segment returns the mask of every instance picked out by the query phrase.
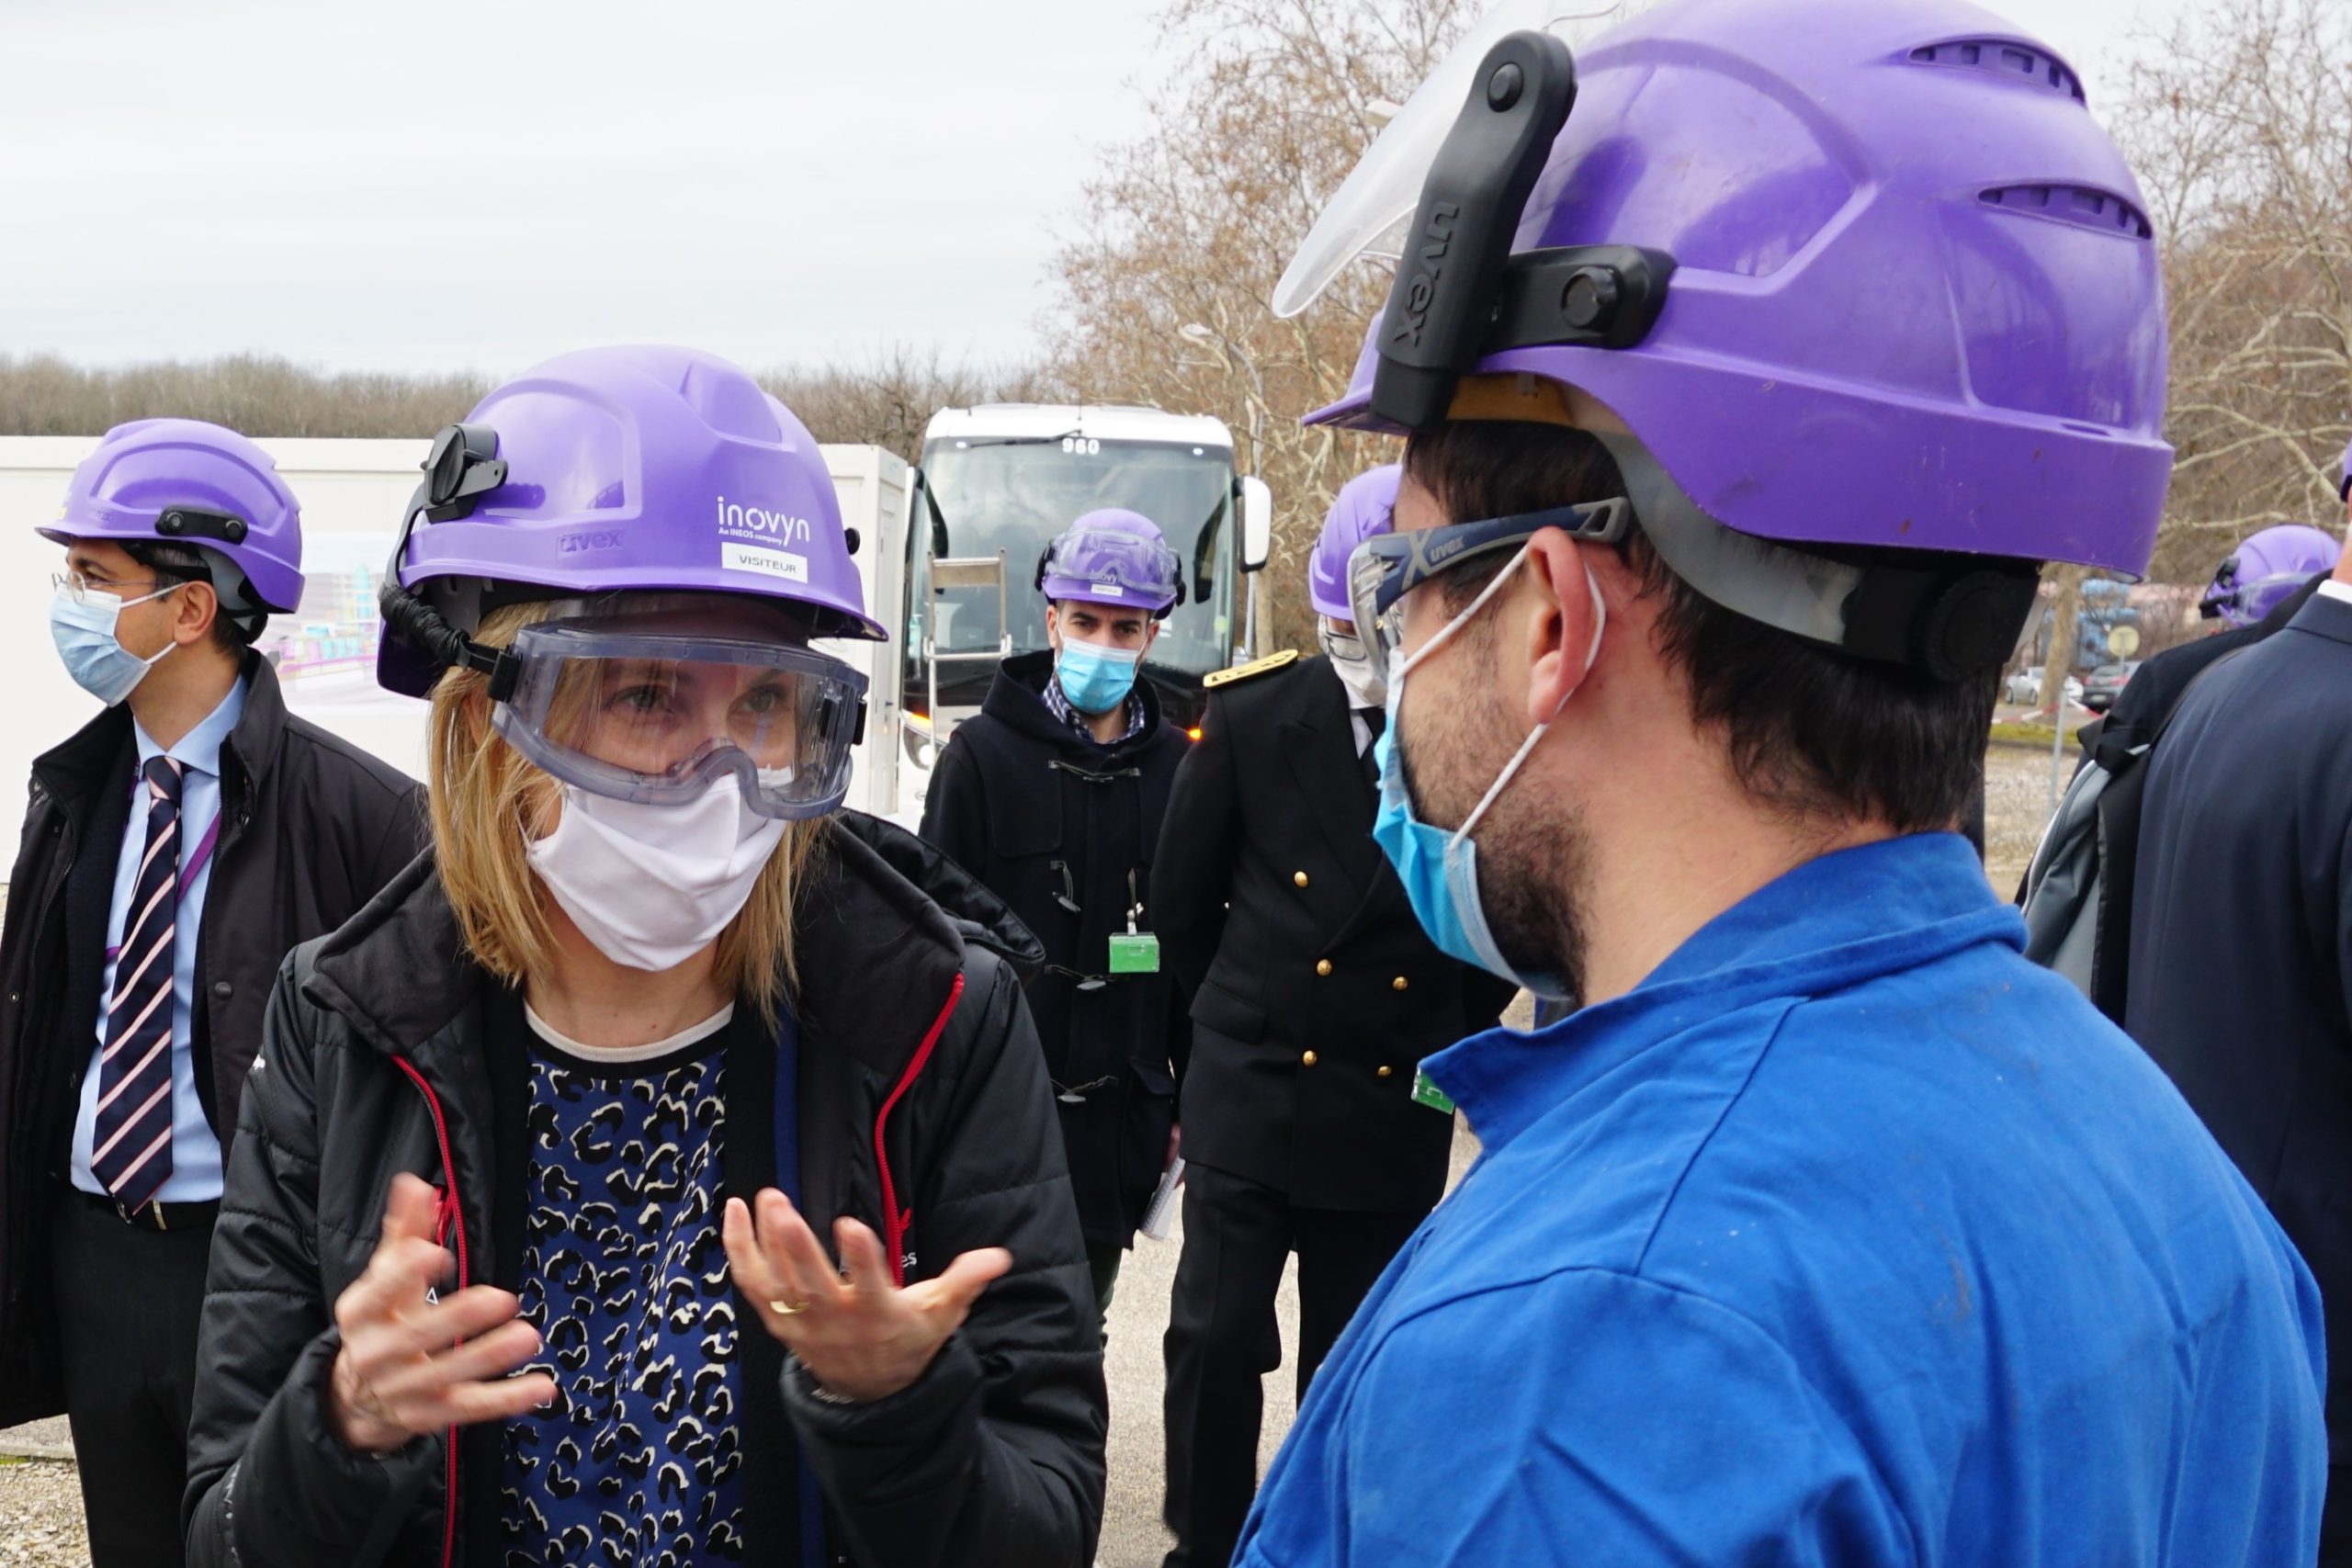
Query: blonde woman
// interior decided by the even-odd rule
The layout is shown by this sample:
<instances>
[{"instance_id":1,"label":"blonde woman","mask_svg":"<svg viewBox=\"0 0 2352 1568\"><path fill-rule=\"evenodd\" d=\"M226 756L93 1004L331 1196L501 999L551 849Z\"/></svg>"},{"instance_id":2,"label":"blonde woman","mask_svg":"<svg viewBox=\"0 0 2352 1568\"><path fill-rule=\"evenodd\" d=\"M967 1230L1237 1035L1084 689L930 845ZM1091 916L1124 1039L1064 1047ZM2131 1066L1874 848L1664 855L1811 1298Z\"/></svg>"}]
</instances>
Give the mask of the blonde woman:
<instances>
[{"instance_id":1,"label":"blonde woman","mask_svg":"<svg viewBox=\"0 0 2352 1568\"><path fill-rule=\"evenodd\" d=\"M1035 945L989 897L906 834L840 814L865 681L809 638L875 636L818 449L796 420L726 362L678 349L584 351L503 387L437 441L387 582L383 683L431 698L433 850L346 928L288 961L251 1080L214 1247L191 1448L190 1560L243 1565L652 1563L1085 1564L1100 1520L1105 1405L1086 1264L1040 1055L1013 968Z\"/></svg>"}]
</instances>

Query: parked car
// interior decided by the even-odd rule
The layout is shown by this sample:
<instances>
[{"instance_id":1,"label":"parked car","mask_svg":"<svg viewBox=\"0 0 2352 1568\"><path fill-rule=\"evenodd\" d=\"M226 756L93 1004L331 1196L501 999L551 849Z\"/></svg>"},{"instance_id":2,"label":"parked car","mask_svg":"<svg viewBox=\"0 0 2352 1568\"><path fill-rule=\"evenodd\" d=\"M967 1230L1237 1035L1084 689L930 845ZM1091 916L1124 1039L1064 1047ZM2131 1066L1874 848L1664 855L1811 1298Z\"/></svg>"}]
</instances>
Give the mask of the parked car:
<instances>
[{"instance_id":1,"label":"parked car","mask_svg":"<svg viewBox=\"0 0 2352 1568\"><path fill-rule=\"evenodd\" d=\"M2083 683L2082 705L2092 712L2104 713L2108 711L2141 665L2141 660L2134 660L2098 666Z\"/></svg>"},{"instance_id":2,"label":"parked car","mask_svg":"<svg viewBox=\"0 0 2352 1568\"><path fill-rule=\"evenodd\" d=\"M2005 682L2004 698L2008 704L2039 704L2045 676L2044 666L2031 666L2012 673ZM2064 689L2064 698L2068 703L2079 705L2083 703L2085 693L2081 679L2071 674L2066 677Z\"/></svg>"}]
</instances>

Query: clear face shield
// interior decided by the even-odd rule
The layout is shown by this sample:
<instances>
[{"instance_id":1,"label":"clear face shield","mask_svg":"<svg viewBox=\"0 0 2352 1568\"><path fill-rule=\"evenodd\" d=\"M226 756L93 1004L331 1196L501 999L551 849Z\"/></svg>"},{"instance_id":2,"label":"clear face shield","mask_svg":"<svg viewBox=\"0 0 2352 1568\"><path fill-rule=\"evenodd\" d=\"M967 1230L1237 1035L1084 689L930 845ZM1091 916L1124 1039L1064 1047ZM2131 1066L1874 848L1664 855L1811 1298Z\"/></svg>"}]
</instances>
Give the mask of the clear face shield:
<instances>
[{"instance_id":1,"label":"clear face shield","mask_svg":"<svg viewBox=\"0 0 2352 1568\"><path fill-rule=\"evenodd\" d=\"M1402 227L1417 209L1427 178L1489 49L1516 30L1549 31L1576 45L1617 17L1622 0L1497 0L1482 19L1461 39L1378 135L1326 206L1280 278L1271 302L1277 316L1288 318L1303 312L1350 264L1363 255L1395 257L1401 253Z\"/></svg>"},{"instance_id":2,"label":"clear face shield","mask_svg":"<svg viewBox=\"0 0 2352 1568\"><path fill-rule=\"evenodd\" d=\"M524 628L511 649L518 669L511 696L493 709L496 730L542 771L590 793L625 801L684 804L698 797L719 777L732 773L752 810L777 818L809 818L837 808L848 790L853 749L862 735L867 677L840 660L807 649L804 629L790 615L719 594L639 594L619 601L560 604L556 618Z\"/></svg>"}]
</instances>

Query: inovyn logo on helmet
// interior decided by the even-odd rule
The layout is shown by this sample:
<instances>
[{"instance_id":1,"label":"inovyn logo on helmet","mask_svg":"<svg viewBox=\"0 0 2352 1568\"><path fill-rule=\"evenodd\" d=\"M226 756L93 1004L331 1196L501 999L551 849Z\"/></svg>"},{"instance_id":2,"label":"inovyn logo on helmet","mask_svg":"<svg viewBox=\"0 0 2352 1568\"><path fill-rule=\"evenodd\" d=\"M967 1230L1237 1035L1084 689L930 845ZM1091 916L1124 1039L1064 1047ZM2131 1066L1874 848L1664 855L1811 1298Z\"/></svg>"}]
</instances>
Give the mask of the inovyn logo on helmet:
<instances>
[{"instance_id":1,"label":"inovyn logo on helmet","mask_svg":"<svg viewBox=\"0 0 2352 1568\"><path fill-rule=\"evenodd\" d=\"M792 545L808 546L813 539L812 524L806 518L753 505L730 503L723 494L717 497L718 531L721 541L721 565L727 569L753 571L799 583L810 581L808 557L786 547Z\"/></svg>"}]
</instances>

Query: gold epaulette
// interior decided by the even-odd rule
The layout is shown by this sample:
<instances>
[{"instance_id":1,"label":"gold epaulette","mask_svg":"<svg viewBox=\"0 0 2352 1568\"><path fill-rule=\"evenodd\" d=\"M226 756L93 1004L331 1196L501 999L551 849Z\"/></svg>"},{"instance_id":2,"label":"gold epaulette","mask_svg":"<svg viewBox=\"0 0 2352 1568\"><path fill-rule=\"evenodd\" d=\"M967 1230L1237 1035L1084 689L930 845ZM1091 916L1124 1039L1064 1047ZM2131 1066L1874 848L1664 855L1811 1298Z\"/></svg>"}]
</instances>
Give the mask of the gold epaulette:
<instances>
[{"instance_id":1,"label":"gold epaulette","mask_svg":"<svg viewBox=\"0 0 2352 1568\"><path fill-rule=\"evenodd\" d=\"M1212 671L1204 677L1203 684L1205 689L1216 689L1291 665L1301 657L1297 649L1285 649L1240 666Z\"/></svg>"}]
</instances>

